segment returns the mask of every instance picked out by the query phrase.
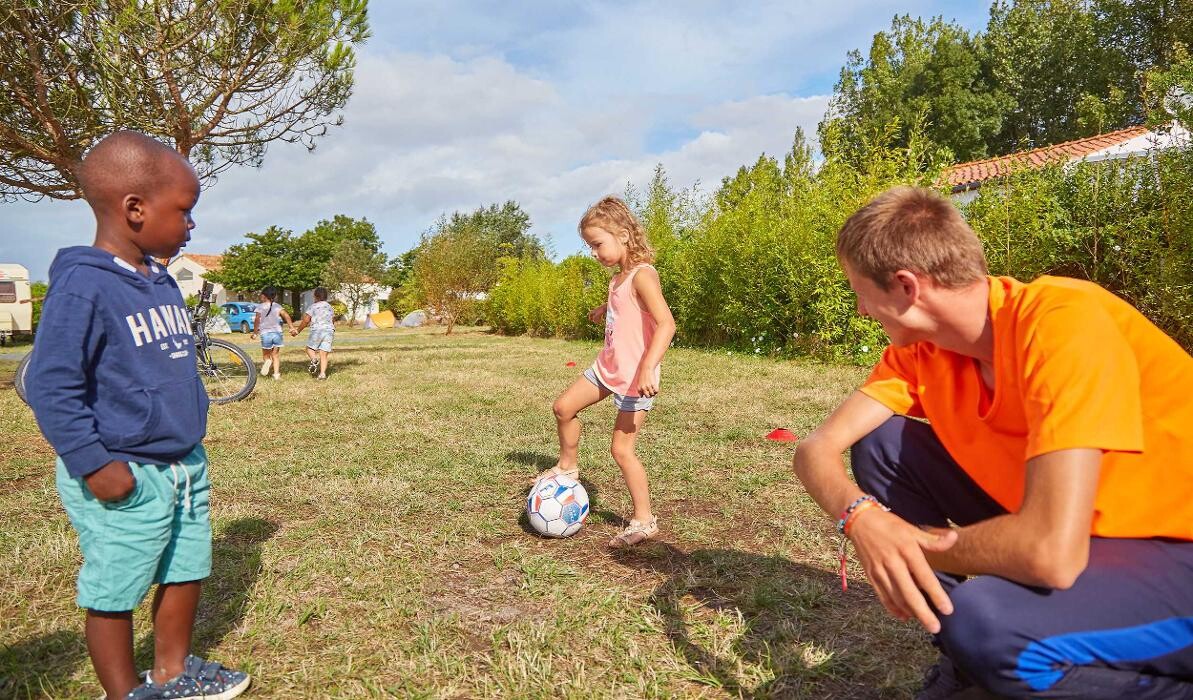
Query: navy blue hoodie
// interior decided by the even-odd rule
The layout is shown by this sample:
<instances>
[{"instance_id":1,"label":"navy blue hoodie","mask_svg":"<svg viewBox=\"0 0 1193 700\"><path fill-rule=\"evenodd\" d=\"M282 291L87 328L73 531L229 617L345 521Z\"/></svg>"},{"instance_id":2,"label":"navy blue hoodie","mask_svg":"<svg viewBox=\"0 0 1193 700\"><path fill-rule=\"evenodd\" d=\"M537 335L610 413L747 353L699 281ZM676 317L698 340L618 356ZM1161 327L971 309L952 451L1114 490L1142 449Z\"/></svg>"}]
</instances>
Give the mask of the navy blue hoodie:
<instances>
[{"instance_id":1,"label":"navy blue hoodie","mask_svg":"<svg viewBox=\"0 0 1193 700\"><path fill-rule=\"evenodd\" d=\"M206 430L208 398L197 372L192 335L183 300L177 285L161 265L151 261L148 278L112 254L91 246L60 249L50 269L50 282L26 379L27 394L43 434L74 477L86 476L114 460L165 465L180 460L201 442Z\"/></svg>"}]
</instances>

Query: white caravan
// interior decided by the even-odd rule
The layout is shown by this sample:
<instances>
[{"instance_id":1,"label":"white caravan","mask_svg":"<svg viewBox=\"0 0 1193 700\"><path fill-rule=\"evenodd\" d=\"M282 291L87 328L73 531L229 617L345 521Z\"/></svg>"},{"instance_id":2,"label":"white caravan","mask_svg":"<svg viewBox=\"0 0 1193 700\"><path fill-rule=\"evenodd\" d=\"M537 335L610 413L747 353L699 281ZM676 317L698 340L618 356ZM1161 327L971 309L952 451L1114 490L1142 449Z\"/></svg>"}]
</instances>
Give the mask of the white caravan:
<instances>
[{"instance_id":1,"label":"white caravan","mask_svg":"<svg viewBox=\"0 0 1193 700\"><path fill-rule=\"evenodd\" d=\"M32 312L31 293L28 270L21 265L0 263L0 345L4 344L15 335L32 335Z\"/></svg>"}]
</instances>

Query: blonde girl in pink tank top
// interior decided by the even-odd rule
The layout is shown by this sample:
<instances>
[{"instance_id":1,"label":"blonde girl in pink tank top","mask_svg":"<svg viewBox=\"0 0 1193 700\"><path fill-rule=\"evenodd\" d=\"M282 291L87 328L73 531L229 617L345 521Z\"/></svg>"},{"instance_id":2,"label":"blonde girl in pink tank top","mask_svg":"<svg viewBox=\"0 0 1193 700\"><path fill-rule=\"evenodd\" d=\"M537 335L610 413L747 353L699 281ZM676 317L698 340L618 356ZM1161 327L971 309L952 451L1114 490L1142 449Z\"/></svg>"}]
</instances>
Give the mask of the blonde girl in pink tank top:
<instances>
[{"instance_id":1,"label":"blonde girl in pink tank top","mask_svg":"<svg viewBox=\"0 0 1193 700\"><path fill-rule=\"evenodd\" d=\"M663 296L657 271L650 264L654 257L643 228L623 200L610 195L590 207L580 221L579 232L592 254L603 266L619 270L610 281L607 303L590 311L588 318L595 323L605 316L605 344L592 366L557 398L553 406L559 436L560 456L557 464L536 477L563 475L578 478L578 448L581 429L578 412L612 395L618 411L613 430L611 452L628 486L634 511L627 527L609 542L610 547L630 546L654 537L658 532L657 518L652 511L646 471L635 453L636 438L659 390L661 360L675 333L675 322Z\"/></svg>"}]
</instances>

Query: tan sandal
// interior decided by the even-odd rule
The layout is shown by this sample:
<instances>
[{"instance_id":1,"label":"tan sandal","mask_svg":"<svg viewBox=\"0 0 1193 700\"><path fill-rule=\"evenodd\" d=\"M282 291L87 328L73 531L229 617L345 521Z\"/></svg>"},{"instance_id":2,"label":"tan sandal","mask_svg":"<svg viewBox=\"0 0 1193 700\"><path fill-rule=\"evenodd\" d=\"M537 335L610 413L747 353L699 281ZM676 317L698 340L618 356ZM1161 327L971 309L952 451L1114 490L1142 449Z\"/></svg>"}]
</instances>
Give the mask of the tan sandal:
<instances>
[{"instance_id":1,"label":"tan sandal","mask_svg":"<svg viewBox=\"0 0 1193 700\"><path fill-rule=\"evenodd\" d=\"M657 521L657 516L652 516L648 524L632 519L627 527L620 533L611 539L607 545L611 548L620 548L633 546L654 538L659 532Z\"/></svg>"},{"instance_id":2,"label":"tan sandal","mask_svg":"<svg viewBox=\"0 0 1193 700\"><path fill-rule=\"evenodd\" d=\"M547 478L552 478L561 476L569 478L578 482L579 472L578 467L570 470L560 470L558 466L545 470L536 476L531 480L535 483Z\"/></svg>"}]
</instances>

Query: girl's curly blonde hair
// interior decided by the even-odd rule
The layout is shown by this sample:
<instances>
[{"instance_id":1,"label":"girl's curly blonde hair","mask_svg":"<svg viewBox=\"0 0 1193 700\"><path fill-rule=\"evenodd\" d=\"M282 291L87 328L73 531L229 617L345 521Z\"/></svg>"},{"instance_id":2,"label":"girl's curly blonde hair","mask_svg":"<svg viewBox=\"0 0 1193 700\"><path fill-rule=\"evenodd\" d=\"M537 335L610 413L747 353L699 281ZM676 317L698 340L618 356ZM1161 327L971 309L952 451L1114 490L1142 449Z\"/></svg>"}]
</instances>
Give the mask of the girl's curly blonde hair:
<instances>
[{"instance_id":1,"label":"girl's curly blonde hair","mask_svg":"<svg viewBox=\"0 0 1193 700\"><path fill-rule=\"evenodd\" d=\"M589 207L579 222L578 231L582 233L584 229L594 225L600 226L619 238L627 249L630 269L640 264L653 262L655 253L648 240L644 229L625 202L619 197L611 195L603 198Z\"/></svg>"}]
</instances>

